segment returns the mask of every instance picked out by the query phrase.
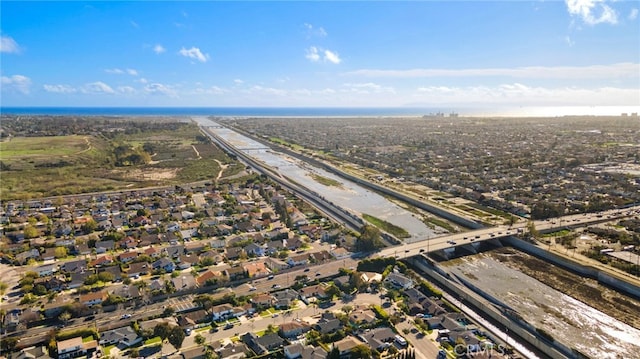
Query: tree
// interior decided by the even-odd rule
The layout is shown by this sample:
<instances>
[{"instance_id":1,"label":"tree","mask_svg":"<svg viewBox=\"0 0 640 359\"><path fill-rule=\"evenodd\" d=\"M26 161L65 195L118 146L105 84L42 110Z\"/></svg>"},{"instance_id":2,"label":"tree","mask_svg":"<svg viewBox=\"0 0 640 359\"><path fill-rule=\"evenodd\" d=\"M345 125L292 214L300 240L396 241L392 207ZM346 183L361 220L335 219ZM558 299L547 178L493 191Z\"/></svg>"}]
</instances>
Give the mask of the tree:
<instances>
[{"instance_id":1,"label":"tree","mask_svg":"<svg viewBox=\"0 0 640 359\"><path fill-rule=\"evenodd\" d=\"M339 296L341 293L340 289L332 283L325 289L325 293L329 298L333 298L335 296Z\"/></svg>"},{"instance_id":2,"label":"tree","mask_svg":"<svg viewBox=\"0 0 640 359\"><path fill-rule=\"evenodd\" d=\"M89 234L93 232L97 229L97 224L95 220L91 219L82 225L81 229L84 234Z\"/></svg>"},{"instance_id":3,"label":"tree","mask_svg":"<svg viewBox=\"0 0 640 359\"><path fill-rule=\"evenodd\" d=\"M194 340L196 344L201 346L205 344L206 340L206 338L200 334L197 334L194 339Z\"/></svg>"},{"instance_id":4,"label":"tree","mask_svg":"<svg viewBox=\"0 0 640 359\"><path fill-rule=\"evenodd\" d=\"M56 259L65 258L67 255L67 248L65 247L56 247L54 250L54 255Z\"/></svg>"},{"instance_id":5,"label":"tree","mask_svg":"<svg viewBox=\"0 0 640 359\"><path fill-rule=\"evenodd\" d=\"M180 349L185 338L185 334L184 332L181 328L176 326L171 329L168 339L171 344L177 349Z\"/></svg>"},{"instance_id":6,"label":"tree","mask_svg":"<svg viewBox=\"0 0 640 359\"><path fill-rule=\"evenodd\" d=\"M31 225L27 225L24 229L24 235L26 239L28 239L35 238L39 236L39 232L38 231L35 227Z\"/></svg>"},{"instance_id":7,"label":"tree","mask_svg":"<svg viewBox=\"0 0 640 359\"><path fill-rule=\"evenodd\" d=\"M328 353L327 358L328 359L340 359L340 352L338 348L334 345L331 351Z\"/></svg>"},{"instance_id":8,"label":"tree","mask_svg":"<svg viewBox=\"0 0 640 359\"><path fill-rule=\"evenodd\" d=\"M171 328L168 323L160 323L154 327L154 336L158 336L159 337L163 340L168 338L171 332Z\"/></svg>"},{"instance_id":9,"label":"tree","mask_svg":"<svg viewBox=\"0 0 640 359\"><path fill-rule=\"evenodd\" d=\"M368 346L361 344L356 346L351 350L351 359L370 359L371 357L371 350Z\"/></svg>"},{"instance_id":10,"label":"tree","mask_svg":"<svg viewBox=\"0 0 640 359\"><path fill-rule=\"evenodd\" d=\"M64 312L60 314L58 318L64 323L66 324L67 322L71 317L71 313L67 312L69 311L64 311Z\"/></svg>"},{"instance_id":11,"label":"tree","mask_svg":"<svg viewBox=\"0 0 640 359\"><path fill-rule=\"evenodd\" d=\"M132 348L129 352L129 357L134 358L138 358L140 356L138 348Z\"/></svg>"},{"instance_id":12,"label":"tree","mask_svg":"<svg viewBox=\"0 0 640 359\"><path fill-rule=\"evenodd\" d=\"M274 324L269 324L265 331L265 334L273 334L277 333L279 329L278 326L272 325Z\"/></svg>"},{"instance_id":13,"label":"tree","mask_svg":"<svg viewBox=\"0 0 640 359\"><path fill-rule=\"evenodd\" d=\"M382 246L381 236L381 232L375 227L370 225L363 226L359 237L356 242L356 248L358 251L367 252L372 251Z\"/></svg>"}]
</instances>

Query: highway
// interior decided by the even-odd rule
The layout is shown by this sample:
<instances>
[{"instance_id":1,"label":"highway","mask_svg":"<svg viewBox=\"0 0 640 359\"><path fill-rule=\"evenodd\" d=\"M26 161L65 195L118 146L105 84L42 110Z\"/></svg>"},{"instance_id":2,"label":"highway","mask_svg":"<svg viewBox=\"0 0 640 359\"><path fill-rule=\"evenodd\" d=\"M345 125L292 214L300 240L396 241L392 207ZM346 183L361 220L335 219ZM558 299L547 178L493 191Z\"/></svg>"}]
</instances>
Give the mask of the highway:
<instances>
[{"instance_id":1,"label":"highway","mask_svg":"<svg viewBox=\"0 0 640 359\"><path fill-rule=\"evenodd\" d=\"M483 241L505 237L516 234L520 231L526 231L527 223L519 223L510 227L506 226L487 227L462 233L453 234L432 238L425 238L413 243L386 248L379 252L381 257L392 256L402 258L422 253L426 253L464 245L469 245ZM546 231L561 230L568 227L581 227L623 218L640 215L640 205L622 210L613 210L596 213L570 215L546 220L539 220L533 222L537 231Z\"/></svg>"}]
</instances>

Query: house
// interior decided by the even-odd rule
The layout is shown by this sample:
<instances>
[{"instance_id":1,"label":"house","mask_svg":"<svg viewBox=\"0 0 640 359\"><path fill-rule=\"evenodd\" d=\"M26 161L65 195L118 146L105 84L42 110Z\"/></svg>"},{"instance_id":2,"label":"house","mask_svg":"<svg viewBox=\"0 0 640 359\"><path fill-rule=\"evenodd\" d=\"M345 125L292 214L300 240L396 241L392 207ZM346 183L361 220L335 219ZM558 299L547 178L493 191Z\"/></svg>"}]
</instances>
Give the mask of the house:
<instances>
[{"instance_id":1,"label":"house","mask_svg":"<svg viewBox=\"0 0 640 359\"><path fill-rule=\"evenodd\" d=\"M394 341L396 337L396 333L388 327L379 327L362 334L360 337L372 350L376 350L381 351L385 349Z\"/></svg>"},{"instance_id":2,"label":"house","mask_svg":"<svg viewBox=\"0 0 640 359\"><path fill-rule=\"evenodd\" d=\"M181 255L185 254L184 246L182 245L171 245L173 246L165 247L164 251L168 257L173 258L177 258Z\"/></svg>"},{"instance_id":3,"label":"house","mask_svg":"<svg viewBox=\"0 0 640 359\"><path fill-rule=\"evenodd\" d=\"M197 264L199 260L198 256L194 255L188 255L190 256L185 255L181 255L178 259L178 268L182 270L187 269Z\"/></svg>"},{"instance_id":4,"label":"house","mask_svg":"<svg viewBox=\"0 0 640 359\"><path fill-rule=\"evenodd\" d=\"M328 354L321 346L315 347L309 345L304 345L300 343L295 343L284 347L284 354L287 359L327 359Z\"/></svg>"},{"instance_id":5,"label":"house","mask_svg":"<svg viewBox=\"0 0 640 359\"><path fill-rule=\"evenodd\" d=\"M120 345L126 347L130 347L135 345L141 342L143 338L136 333L130 326L127 326L115 329L106 331L100 333L100 337L99 344L103 346L116 345Z\"/></svg>"},{"instance_id":6,"label":"house","mask_svg":"<svg viewBox=\"0 0 640 359\"><path fill-rule=\"evenodd\" d=\"M261 262L254 262L248 263L244 265L244 270L247 274L249 278L258 278L267 276L272 273L266 268L266 267L264 262L260 261Z\"/></svg>"},{"instance_id":7,"label":"house","mask_svg":"<svg viewBox=\"0 0 640 359\"><path fill-rule=\"evenodd\" d=\"M350 322L356 324L360 325L365 324L371 324L375 323L377 319L375 314L372 310L368 309L358 309L353 311L349 314L349 318Z\"/></svg>"},{"instance_id":8,"label":"house","mask_svg":"<svg viewBox=\"0 0 640 359\"><path fill-rule=\"evenodd\" d=\"M352 255L353 254L346 249L342 247L337 247L333 249L332 249L330 253L337 259L339 260L340 259L350 258Z\"/></svg>"},{"instance_id":9,"label":"house","mask_svg":"<svg viewBox=\"0 0 640 359\"><path fill-rule=\"evenodd\" d=\"M48 265L43 265L37 268L36 271L37 272L39 277L43 277L52 275L58 271L58 265L54 264L50 264Z\"/></svg>"},{"instance_id":10,"label":"house","mask_svg":"<svg viewBox=\"0 0 640 359\"><path fill-rule=\"evenodd\" d=\"M83 346L82 337L76 337L61 341L58 341L57 345L58 355L59 358L71 358L83 354Z\"/></svg>"},{"instance_id":11,"label":"house","mask_svg":"<svg viewBox=\"0 0 640 359\"><path fill-rule=\"evenodd\" d=\"M291 256L287 259L287 263L292 267L301 265L305 265L309 263L309 254L307 253L302 253L304 254L299 254Z\"/></svg>"},{"instance_id":12,"label":"house","mask_svg":"<svg viewBox=\"0 0 640 359\"><path fill-rule=\"evenodd\" d=\"M258 308L267 308L272 306L274 302L274 297L268 293L263 293L261 294L256 295L252 298L251 299L251 303Z\"/></svg>"},{"instance_id":13,"label":"house","mask_svg":"<svg viewBox=\"0 0 640 359\"><path fill-rule=\"evenodd\" d=\"M257 335L251 332L247 332L241 336L240 340L257 355L261 355L267 353L268 351L265 347L258 342L258 338Z\"/></svg>"},{"instance_id":14,"label":"house","mask_svg":"<svg viewBox=\"0 0 640 359\"><path fill-rule=\"evenodd\" d=\"M265 251L264 248L254 243L251 243L244 247L244 252L249 256L255 256L260 257L265 255Z\"/></svg>"},{"instance_id":15,"label":"house","mask_svg":"<svg viewBox=\"0 0 640 359\"><path fill-rule=\"evenodd\" d=\"M172 282L177 291L186 290L191 288L195 288L197 285L196 280L191 274L183 273L179 276L171 279Z\"/></svg>"},{"instance_id":16,"label":"house","mask_svg":"<svg viewBox=\"0 0 640 359\"><path fill-rule=\"evenodd\" d=\"M383 281L388 284L397 289L402 289L406 290L414 286L413 280L399 273L391 272Z\"/></svg>"},{"instance_id":17,"label":"house","mask_svg":"<svg viewBox=\"0 0 640 359\"><path fill-rule=\"evenodd\" d=\"M267 254L271 255L277 253L277 252L282 250L285 248L282 240L272 240L268 242L267 243L267 251L266 249Z\"/></svg>"},{"instance_id":18,"label":"house","mask_svg":"<svg viewBox=\"0 0 640 359\"><path fill-rule=\"evenodd\" d=\"M312 261L317 264L323 263L327 261L332 259L332 255L327 251L325 250L321 250L323 251L314 252L309 254L310 256L311 261Z\"/></svg>"},{"instance_id":19,"label":"house","mask_svg":"<svg viewBox=\"0 0 640 359\"><path fill-rule=\"evenodd\" d=\"M298 235L294 237L289 239L285 239L282 244L288 249L294 251L301 247L304 243L303 242Z\"/></svg>"},{"instance_id":20,"label":"house","mask_svg":"<svg viewBox=\"0 0 640 359\"><path fill-rule=\"evenodd\" d=\"M283 270L289 268L289 265L285 262L279 259L275 258L268 257L264 262L268 268L272 270L273 271L278 271Z\"/></svg>"},{"instance_id":21,"label":"house","mask_svg":"<svg viewBox=\"0 0 640 359\"><path fill-rule=\"evenodd\" d=\"M208 269L196 278L196 284L201 287L203 286L212 284L215 281L220 278L224 278L221 272L215 271Z\"/></svg>"},{"instance_id":22,"label":"house","mask_svg":"<svg viewBox=\"0 0 640 359\"><path fill-rule=\"evenodd\" d=\"M235 260L239 259L242 254L244 254L244 252L243 248L239 247L227 247L225 251L225 257L229 260Z\"/></svg>"},{"instance_id":23,"label":"house","mask_svg":"<svg viewBox=\"0 0 640 359\"><path fill-rule=\"evenodd\" d=\"M161 256L162 252L160 249L154 247L150 247L144 250L144 254L147 255L152 258L158 258Z\"/></svg>"},{"instance_id":24,"label":"house","mask_svg":"<svg viewBox=\"0 0 640 359\"><path fill-rule=\"evenodd\" d=\"M70 261L65 263L60 266L61 271L65 272L66 273L79 273L83 272L87 270L87 264L86 262L83 258L82 260L78 260Z\"/></svg>"},{"instance_id":25,"label":"house","mask_svg":"<svg viewBox=\"0 0 640 359\"><path fill-rule=\"evenodd\" d=\"M97 291L99 292L90 292L86 294L81 295L79 301L81 303L89 307L101 304L107 297L107 293L102 291Z\"/></svg>"},{"instance_id":26,"label":"house","mask_svg":"<svg viewBox=\"0 0 640 359\"><path fill-rule=\"evenodd\" d=\"M257 340L260 345L265 348L269 351L279 348L283 346L285 342L286 341L277 334L273 333L269 334L267 334L260 337Z\"/></svg>"},{"instance_id":27,"label":"house","mask_svg":"<svg viewBox=\"0 0 640 359\"><path fill-rule=\"evenodd\" d=\"M125 252L118 255L118 260L122 263L126 263L130 262L134 260L138 257L139 253L135 252Z\"/></svg>"},{"instance_id":28,"label":"house","mask_svg":"<svg viewBox=\"0 0 640 359\"><path fill-rule=\"evenodd\" d=\"M240 279L245 278L246 274L246 273L243 267L237 266L239 267L231 267L226 269L225 272L227 277L232 281Z\"/></svg>"},{"instance_id":29,"label":"house","mask_svg":"<svg viewBox=\"0 0 640 359\"><path fill-rule=\"evenodd\" d=\"M245 358L246 354L249 350L245 344L241 342L236 343L229 343L223 347L215 349L216 353L218 354L221 359L238 359Z\"/></svg>"},{"instance_id":30,"label":"house","mask_svg":"<svg viewBox=\"0 0 640 359\"><path fill-rule=\"evenodd\" d=\"M44 249L40 256L43 261L50 261L55 259L55 248L44 248Z\"/></svg>"},{"instance_id":31,"label":"house","mask_svg":"<svg viewBox=\"0 0 640 359\"><path fill-rule=\"evenodd\" d=\"M311 330L311 326L308 323L300 321L292 321L283 323L279 327L279 333L282 337L287 338L295 338Z\"/></svg>"},{"instance_id":32,"label":"house","mask_svg":"<svg viewBox=\"0 0 640 359\"><path fill-rule=\"evenodd\" d=\"M340 354L340 357L343 358L349 357L352 349L361 344L361 343L352 336L348 336L343 339L333 343L332 348L337 348Z\"/></svg>"},{"instance_id":33,"label":"house","mask_svg":"<svg viewBox=\"0 0 640 359\"><path fill-rule=\"evenodd\" d=\"M90 274L90 272L84 271L86 272L72 273L71 274L70 281L67 286L70 289L78 288L82 286Z\"/></svg>"},{"instance_id":34,"label":"house","mask_svg":"<svg viewBox=\"0 0 640 359\"><path fill-rule=\"evenodd\" d=\"M228 303L224 303L219 305L215 306L210 309L212 314L212 320L215 321L219 320L228 316L232 314L233 312L233 306Z\"/></svg>"},{"instance_id":35,"label":"house","mask_svg":"<svg viewBox=\"0 0 640 359\"><path fill-rule=\"evenodd\" d=\"M302 300L306 300L310 298L324 299L328 297L325 291L326 287L324 285L318 284L316 285L315 285L304 287L299 290L300 296Z\"/></svg>"},{"instance_id":36,"label":"house","mask_svg":"<svg viewBox=\"0 0 640 359\"><path fill-rule=\"evenodd\" d=\"M113 258L111 255L105 255L98 257L89 263L90 268L91 267L99 267L109 265L113 263L114 263Z\"/></svg>"},{"instance_id":37,"label":"house","mask_svg":"<svg viewBox=\"0 0 640 359\"><path fill-rule=\"evenodd\" d=\"M340 329L342 328L342 324L339 319L335 318L331 319L325 319L323 318L316 323L315 328L316 330L322 334L327 334L335 332Z\"/></svg>"},{"instance_id":38,"label":"house","mask_svg":"<svg viewBox=\"0 0 640 359\"><path fill-rule=\"evenodd\" d=\"M277 308L289 308L293 303L293 301L297 299L299 295L295 290L291 289L287 289L272 293L274 300L274 306Z\"/></svg>"},{"instance_id":39,"label":"house","mask_svg":"<svg viewBox=\"0 0 640 359\"><path fill-rule=\"evenodd\" d=\"M49 355L45 346L32 346L25 348L21 349L20 351L12 355L11 358L18 359L52 359Z\"/></svg>"},{"instance_id":40,"label":"house","mask_svg":"<svg viewBox=\"0 0 640 359\"><path fill-rule=\"evenodd\" d=\"M96 243L95 247L96 249L96 253L104 253L108 251L111 251L115 249L115 242L112 240L108 240L104 241L101 241Z\"/></svg>"},{"instance_id":41,"label":"house","mask_svg":"<svg viewBox=\"0 0 640 359\"><path fill-rule=\"evenodd\" d=\"M181 354L175 359L203 359L207 358L207 352L204 346L198 346L189 349L183 350L181 350ZM172 358L174 357L173 355Z\"/></svg>"},{"instance_id":42,"label":"house","mask_svg":"<svg viewBox=\"0 0 640 359\"><path fill-rule=\"evenodd\" d=\"M91 356L97 349L98 343L94 340L87 342L83 342L82 337L77 337L57 342L58 359L66 359L73 358L81 356Z\"/></svg>"},{"instance_id":43,"label":"house","mask_svg":"<svg viewBox=\"0 0 640 359\"><path fill-rule=\"evenodd\" d=\"M149 267L148 263L144 262L140 262L136 263L132 263L129 265L129 269L127 271L127 277L132 278L136 278L142 275L148 274L149 272Z\"/></svg>"},{"instance_id":44,"label":"house","mask_svg":"<svg viewBox=\"0 0 640 359\"><path fill-rule=\"evenodd\" d=\"M21 264L25 264L27 263L29 259L34 259L39 258L40 254L38 250L34 248L24 252L18 253L15 257L16 261Z\"/></svg>"},{"instance_id":45,"label":"house","mask_svg":"<svg viewBox=\"0 0 640 359\"><path fill-rule=\"evenodd\" d=\"M176 265L173 262L167 258L160 258L160 259L152 263L152 266L153 270L163 270L169 273L172 272L176 269Z\"/></svg>"}]
</instances>

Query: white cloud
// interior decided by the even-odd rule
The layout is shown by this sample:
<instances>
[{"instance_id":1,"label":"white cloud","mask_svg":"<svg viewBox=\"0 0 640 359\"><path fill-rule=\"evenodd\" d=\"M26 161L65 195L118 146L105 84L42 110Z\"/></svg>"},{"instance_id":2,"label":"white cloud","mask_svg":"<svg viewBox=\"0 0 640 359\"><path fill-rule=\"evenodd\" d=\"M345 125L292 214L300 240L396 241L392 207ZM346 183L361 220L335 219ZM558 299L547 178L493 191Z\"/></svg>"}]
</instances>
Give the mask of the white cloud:
<instances>
[{"instance_id":1,"label":"white cloud","mask_svg":"<svg viewBox=\"0 0 640 359\"><path fill-rule=\"evenodd\" d=\"M14 53L16 54L21 52L21 48L20 47L14 39L8 36L2 35L0 38L0 52L3 53Z\"/></svg>"},{"instance_id":2,"label":"white cloud","mask_svg":"<svg viewBox=\"0 0 640 359\"><path fill-rule=\"evenodd\" d=\"M418 99L430 104L442 104L463 106L476 105L537 106L620 106L637 105L640 97L640 90L636 88L621 88L603 87L590 89L574 87L565 87L551 88L530 86L520 83L510 83L492 87L484 86L451 87L439 86L430 86L417 88L413 99Z\"/></svg>"},{"instance_id":3,"label":"white cloud","mask_svg":"<svg viewBox=\"0 0 640 359\"><path fill-rule=\"evenodd\" d=\"M628 19L630 20L634 20L638 17L638 13L640 11L636 8L633 8L630 12L628 16Z\"/></svg>"},{"instance_id":4,"label":"white cloud","mask_svg":"<svg viewBox=\"0 0 640 359\"><path fill-rule=\"evenodd\" d=\"M136 93L136 91L133 87L129 86L121 86L117 88L118 92L124 94L131 94Z\"/></svg>"},{"instance_id":5,"label":"white cloud","mask_svg":"<svg viewBox=\"0 0 640 359\"><path fill-rule=\"evenodd\" d=\"M124 73L134 76L138 76L138 74L137 70L133 69L125 69L114 68L110 69L105 69L105 73L106 72L110 74L115 74L119 75L122 74L126 74Z\"/></svg>"},{"instance_id":6,"label":"white cloud","mask_svg":"<svg viewBox=\"0 0 640 359\"><path fill-rule=\"evenodd\" d=\"M158 44L156 44L153 49L153 50L156 54L160 54L166 52L166 50L162 45Z\"/></svg>"},{"instance_id":7,"label":"white cloud","mask_svg":"<svg viewBox=\"0 0 640 359\"><path fill-rule=\"evenodd\" d=\"M324 50L324 57L325 61L328 61L335 64L339 64L341 61L341 60L338 54L329 50Z\"/></svg>"},{"instance_id":8,"label":"white cloud","mask_svg":"<svg viewBox=\"0 0 640 359\"><path fill-rule=\"evenodd\" d=\"M106 72L110 74L124 74L124 71L120 69L116 68L112 69L105 69L105 73Z\"/></svg>"},{"instance_id":9,"label":"white cloud","mask_svg":"<svg viewBox=\"0 0 640 359\"><path fill-rule=\"evenodd\" d=\"M566 43L569 47L571 47L576 43L569 37L571 36L565 36L565 39L564 39Z\"/></svg>"},{"instance_id":10,"label":"white cloud","mask_svg":"<svg viewBox=\"0 0 640 359\"><path fill-rule=\"evenodd\" d=\"M199 48L195 47L189 48L191 49L186 49L183 47L179 52L180 55L193 59L197 60L204 63L205 62L209 59L209 55L207 54L203 54Z\"/></svg>"},{"instance_id":11,"label":"white cloud","mask_svg":"<svg viewBox=\"0 0 640 359\"><path fill-rule=\"evenodd\" d=\"M71 86L62 84L54 85L44 84L43 88L45 91L53 93L68 94L78 92L76 91L78 90Z\"/></svg>"},{"instance_id":12,"label":"white cloud","mask_svg":"<svg viewBox=\"0 0 640 359\"><path fill-rule=\"evenodd\" d=\"M99 81L91 83L89 83L84 85L81 89L82 93L93 94L114 94L115 92L111 87L103 82Z\"/></svg>"},{"instance_id":13,"label":"white cloud","mask_svg":"<svg viewBox=\"0 0 640 359\"><path fill-rule=\"evenodd\" d=\"M313 62L316 62L320 60L320 56L316 47L312 46L306 50L306 54L305 57L309 60Z\"/></svg>"},{"instance_id":14,"label":"white cloud","mask_svg":"<svg viewBox=\"0 0 640 359\"><path fill-rule=\"evenodd\" d=\"M569 14L581 18L583 22L589 25L594 25L602 23L617 24L618 21L617 16L617 12L607 4L605 4L605 0L565 0Z\"/></svg>"},{"instance_id":15,"label":"white cloud","mask_svg":"<svg viewBox=\"0 0 640 359\"><path fill-rule=\"evenodd\" d=\"M555 79L599 79L622 78L637 78L640 71L640 64L636 63L619 63L610 65L572 66L563 66L549 67L541 66L506 68L445 69L420 69L398 70L363 69L345 73L347 75L371 77L412 78L445 77L481 77L498 76L518 78Z\"/></svg>"},{"instance_id":16,"label":"white cloud","mask_svg":"<svg viewBox=\"0 0 640 359\"><path fill-rule=\"evenodd\" d=\"M240 79L235 79L233 80L236 85L239 85L244 83L244 81Z\"/></svg>"},{"instance_id":17,"label":"white cloud","mask_svg":"<svg viewBox=\"0 0 640 359\"><path fill-rule=\"evenodd\" d=\"M11 91L15 91L19 92L23 94L29 94L30 91L31 79L25 76L21 75L14 75L10 77L4 76L3 75L0 79L1 86L3 90L6 89Z\"/></svg>"},{"instance_id":18,"label":"white cloud","mask_svg":"<svg viewBox=\"0 0 640 359\"><path fill-rule=\"evenodd\" d=\"M307 38L309 38L313 36L320 37L325 37L328 35L326 31L323 27L314 28L313 24L305 23L304 22L304 26L307 32Z\"/></svg>"},{"instance_id":19,"label":"white cloud","mask_svg":"<svg viewBox=\"0 0 640 359\"><path fill-rule=\"evenodd\" d=\"M312 47L307 48L305 57L312 62L318 62L321 58L325 62L329 62L334 64L338 64L342 61L337 53L326 49L319 48L315 46L310 46Z\"/></svg>"},{"instance_id":20,"label":"white cloud","mask_svg":"<svg viewBox=\"0 0 640 359\"><path fill-rule=\"evenodd\" d=\"M132 20L131 19L130 24L133 26L131 27L138 28L139 28L139 24Z\"/></svg>"},{"instance_id":21,"label":"white cloud","mask_svg":"<svg viewBox=\"0 0 640 359\"><path fill-rule=\"evenodd\" d=\"M247 92L253 94L273 95L278 96L285 96L288 92L285 90L275 88L259 86L260 85L255 85L248 89Z\"/></svg>"},{"instance_id":22,"label":"white cloud","mask_svg":"<svg viewBox=\"0 0 640 359\"><path fill-rule=\"evenodd\" d=\"M342 84L346 91L350 92L354 92L362 94L379 93L395 93L394 87L385 87L375 83L369 82L367 83L348 83Z\"/></svg>"},{"instance_id":23,"label":"white cloud","mask_svg":"<svg viewBox=\"0 0 640 359\"><path fill-rule=\"evenodd\" d=\"M170 97L178 97L176 92L173 88L172 86L166 85L159 83L153 83L149 84L144 87L144 91L149 94L156 95L164 95Z\"/></svg>"},{"instance_id":24,"label":"white cloud","mask_svg":"<svg viewBox=\"0 0 640 359\"><path fill-rule=\"evenodd\" d=\"M138 78L140 79L134 81L144 84L147 84L148 82L149 81L145 78Z\"/></svg>"}]
</instances>

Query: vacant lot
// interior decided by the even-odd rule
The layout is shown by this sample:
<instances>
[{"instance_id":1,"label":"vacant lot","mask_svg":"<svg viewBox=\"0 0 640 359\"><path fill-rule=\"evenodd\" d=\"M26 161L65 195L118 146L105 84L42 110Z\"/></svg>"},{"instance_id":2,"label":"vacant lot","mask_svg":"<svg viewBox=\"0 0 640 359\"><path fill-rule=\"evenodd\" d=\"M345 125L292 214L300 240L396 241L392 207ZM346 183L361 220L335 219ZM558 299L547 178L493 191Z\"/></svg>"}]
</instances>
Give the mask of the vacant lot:
<instances>
[{"instance_id":1,"label":"vacant lot","mask_svg":"<svg viewBox=\"0 0 640 359\"><path fill-rule=\"evenodd\" d=\"M203 137L195 125L181 124L170 129L155 128L148 130L126 132L116 135L103 136L103 134L29 137L13 137L0 143L0 200L23 199L131 188L170 185L216 178L221 167L216 160L224 164L230 164L223 175L231 175L241 170L242 166L234 164L226 154ZM116 153L124 147L142 154L143 148L148 151L150 160L132 165L121 165L117 159Z\"/></svg>"}]
</instances>

